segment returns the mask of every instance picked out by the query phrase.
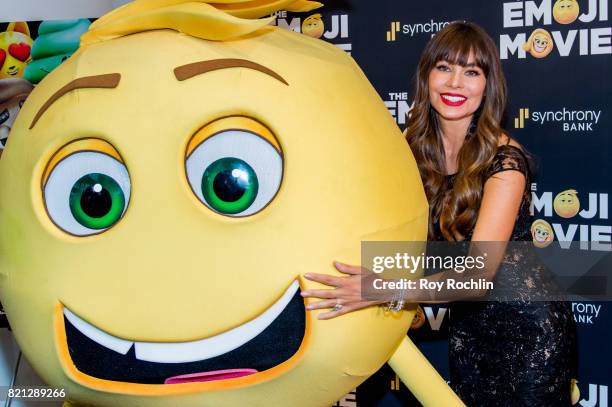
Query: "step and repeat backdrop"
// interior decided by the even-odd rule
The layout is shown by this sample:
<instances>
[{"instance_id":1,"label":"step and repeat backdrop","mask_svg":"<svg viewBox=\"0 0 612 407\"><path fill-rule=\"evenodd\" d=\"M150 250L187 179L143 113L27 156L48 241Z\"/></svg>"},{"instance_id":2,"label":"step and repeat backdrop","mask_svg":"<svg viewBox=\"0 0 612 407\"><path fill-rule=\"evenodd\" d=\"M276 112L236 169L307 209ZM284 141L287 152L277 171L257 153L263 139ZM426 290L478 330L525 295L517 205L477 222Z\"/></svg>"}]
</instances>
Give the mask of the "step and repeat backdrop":
<instances>
[{"instance_id":1,"label":"step and repeat backdrop","mask_svg":"<svg viewBox=\"0 0 612 407\"><path fill-rule=\"evenodd\" d=\"M612 25L610 21L610 0L538 0L534 1L432 0L425 2L386 0L327 1L321 9L305 14L277 12L275 25L332 43L352 55L375 87L399 127L403 128L412 104L413 81L419 56L427 41L449 22L457 20L472 21L482 26L496 42L509 86L509 99L505 128L535 156L536 174L531 186L533 219L532 230L546 233L566 247L612 252L609 195L612 190L611 173ZM33 86L78 48L79 37L96 17L123 1L89 2L86 11L79 2L63 1L48 10L52 17L46 20L45 11L28 6L16 11L14 5L0 5L0 20L0 96L27 90L27 84L13 90L2 84L4 79L19 77ZM580 395L575 404L585 407L607 407L609 402L608 388L612 385L612 303L584 301L571 303L579 334L578 377ZM448 306L421 306L409 335L444 377L448 377L447 338ZM381 406L386 407L419 405L389 367L385 367L335 405L341 407ZM0 386L15 383L35 383L37 378L22 359L7 328L0 330ZM4 144L16 110L8 108L0 116L0 142ZM561 200L570 197L573 205L558 205ZM32 16L37 20L21 21L19 16ZM56 21L64 16L72 21Z\"/></svg>"}]
</instances>

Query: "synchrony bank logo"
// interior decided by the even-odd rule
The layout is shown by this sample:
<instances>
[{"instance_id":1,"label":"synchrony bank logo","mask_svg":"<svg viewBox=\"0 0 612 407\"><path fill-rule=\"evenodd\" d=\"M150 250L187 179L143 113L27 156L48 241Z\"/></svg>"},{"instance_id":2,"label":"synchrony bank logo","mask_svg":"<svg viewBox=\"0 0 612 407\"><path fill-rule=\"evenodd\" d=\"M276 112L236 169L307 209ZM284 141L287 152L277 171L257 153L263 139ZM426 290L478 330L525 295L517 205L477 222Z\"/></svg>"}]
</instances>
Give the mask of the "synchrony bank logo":
<instances>
[{"instance_id":1,"label":"synchrony bank logo","mask_svg":"<svg viewBox=\"0 0 612 407\"><path fill-rule=\"evenodd\" d=\"M403 24L399 21L392 21L390 24L390 28L386 33L386 42L394 42L403 36L414 37L423 34L428 34L432 36L451 22L447 21L435 21L431 18L430 21L414 23L407 23Z\"/></svg>"},{"instance_id":2,"label":"synchrony bank logo","mask_svg":"<svg viewBox=\"0 0 612 407\"><path fill-rule=\"evenodd\" d=\"M564 107L557 109L544 111L531 109L528 107L518 109L518 113L514 118L514 129L523 129L529 124L543 126L551 124L556 125L564 132L593 132L599 123L602 116L602 110L586 109L575 109Z\"/></svg>"},{"instance_id":3,"label":"synchrony bank logo","mask_svg":"<svg viewBox=\"0 0 612 407\"><path fill-rule=\"evenodd\" d=\"M324 39L349 53L352 51L352 45L349 34L349 16L346 14L339 14L323 15L318 13L310 15L304 18L297 16L289 16L286 11L278 11L273 15L277 18L272 24L282 28L288 29L316 38Z\"/></svg>"},{"instance_id":4,"label":"synchrony bank logo","mask_svg":"<svg viewBox=\"0 0 612 407\"><path fill-rule=\"evenodd\" d=\"M503 3L503 28L511 31L500 35L499 46L501 59L517 58L524 59L528 53L535 58L543 58L552 53L562 57L573 55L578 55L582 56L612 54L612 26L600 26L609 20L608 0L549 0L531 1L512 1ZM518 32L514 29L526 29Z\"/></svg>"},{"instance_id":5,"label":"synchrony bank logo","mask_svg":"<svg viewBox=\"0 0 612 407\"><path fill-rule=\"evenodd\" d=\"M601 304L586 303L580 302L572 302L572 310L575 321L580 324L584 324L593 325L596 321L600 314L602 308Z\"/></svg>"}]
</instances>

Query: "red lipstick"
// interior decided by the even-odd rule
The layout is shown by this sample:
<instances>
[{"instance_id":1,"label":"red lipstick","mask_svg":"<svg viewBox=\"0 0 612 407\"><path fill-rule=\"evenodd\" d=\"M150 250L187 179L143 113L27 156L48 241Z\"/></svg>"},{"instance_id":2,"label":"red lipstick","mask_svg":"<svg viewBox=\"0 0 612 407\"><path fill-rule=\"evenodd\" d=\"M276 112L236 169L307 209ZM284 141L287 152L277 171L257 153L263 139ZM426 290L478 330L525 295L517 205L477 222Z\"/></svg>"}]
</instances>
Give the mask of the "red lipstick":
<instances>
[{"instance_id":1,"label":"red lipstick","mask_svg":"<svg viewBox=\"0 0 612 407\"><path fill-rule=\"evenodd\" d=\"M441 93L440 96L443 103L449 106L451 106L455 107L460 106L465 103L467 99L464 95L452 93Z\"/></svg>"}]
</instances>

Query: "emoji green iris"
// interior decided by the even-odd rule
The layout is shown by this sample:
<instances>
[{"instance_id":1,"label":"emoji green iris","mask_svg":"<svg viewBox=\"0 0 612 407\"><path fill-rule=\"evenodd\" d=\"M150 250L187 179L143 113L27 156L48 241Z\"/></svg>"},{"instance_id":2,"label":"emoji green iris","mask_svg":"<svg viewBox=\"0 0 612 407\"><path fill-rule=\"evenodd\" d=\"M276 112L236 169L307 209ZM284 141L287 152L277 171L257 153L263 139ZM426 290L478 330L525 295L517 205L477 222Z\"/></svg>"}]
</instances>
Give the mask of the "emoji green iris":
<instances>
[{"instance_id":1,"label":"emoji green iris","mask_svg":"<svg viewBox=\"0 0 612 407\"><path fill-rule=\"evenodd\" d=\"M237 214L247 209L254 201L257 195L259 185L257 177L252 167L242 160L232 157L227 157L218 160L209 165L203 173L201 185L203 196L212 209L224 214Z\"/></svg>"},{"instance_id":2,"label":"emoji green iris","mask_svg":"<svg viewBox=\"0 0 612 407\"><path fill-rule=\"evenodd\" d=\"M125 196L123 191L119 185L114 179L107 175L98 173L92 173L84 176L76 181L71 190L69 198L69 204L71 212L78 223L85 227L98 230L107 228L113 225L120 219L125 207Z\"/></svg>"}]
</instances>

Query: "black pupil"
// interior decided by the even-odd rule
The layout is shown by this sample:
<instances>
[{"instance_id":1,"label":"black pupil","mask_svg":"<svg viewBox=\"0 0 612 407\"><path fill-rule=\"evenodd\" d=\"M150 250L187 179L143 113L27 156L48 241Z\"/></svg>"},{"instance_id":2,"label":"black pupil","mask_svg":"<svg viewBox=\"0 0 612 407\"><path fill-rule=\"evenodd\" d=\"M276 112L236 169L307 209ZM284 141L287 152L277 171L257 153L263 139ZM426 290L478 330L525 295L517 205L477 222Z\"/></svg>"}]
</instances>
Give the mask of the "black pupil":
<instances>
[{"instance_id":1,"label":"black pupil","mask_svg":"<svg viewBox=\"0 0 612 407\"><path fill-rule=\"evenodd\" d=\"M100 185L96 184L97 185L90 186L82 193L80 203L82 210L89 216L93 218L100 218L106 215L110 211L112 204L112 199L110 193ZM99 192L96 191L98 188Z\"/></svg>"},{"instance_id":2,"label":"black pupil","mask_svg":"<svg viewBox=\"0 0 612 407\"><path fill-rule=\"evenodd\" d=\"M228 169L220 172L215 176L213 183L213 188L216 195L224 202L234 202L240 199L244 194L246 188L242 184L241 186L240 178L232 175L232 170Z\"/></svg>"}]
</instances>

